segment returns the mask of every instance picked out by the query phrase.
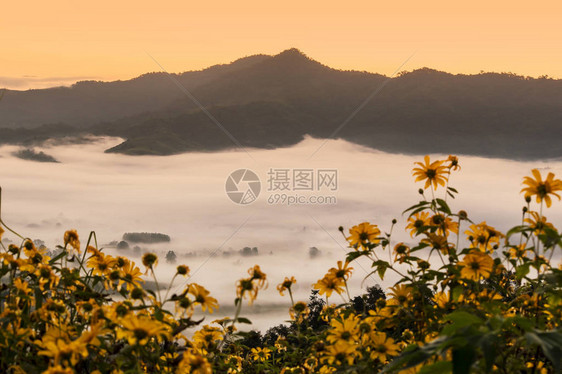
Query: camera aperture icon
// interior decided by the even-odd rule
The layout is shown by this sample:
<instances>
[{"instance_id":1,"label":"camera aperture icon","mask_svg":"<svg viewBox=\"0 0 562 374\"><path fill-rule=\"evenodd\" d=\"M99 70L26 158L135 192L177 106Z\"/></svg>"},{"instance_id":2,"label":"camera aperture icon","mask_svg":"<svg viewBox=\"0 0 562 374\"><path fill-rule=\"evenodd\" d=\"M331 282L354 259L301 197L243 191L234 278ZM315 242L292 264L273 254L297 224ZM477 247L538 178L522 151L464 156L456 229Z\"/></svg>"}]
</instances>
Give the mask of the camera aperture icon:
<instances>
[{"instance_id":1,"label":"camera aperture icon","mask_svg":"<svg viewBox=\"0 0 562 374\"><path fill-rule=\"evenodd\" d=\"M228 197L236 204L246 205L255 201L259 195L261 190L261 183L259 178L256 173L248 169L238 169L230 174L227 179L225 187Z\"/></svg>"}]
</instances>

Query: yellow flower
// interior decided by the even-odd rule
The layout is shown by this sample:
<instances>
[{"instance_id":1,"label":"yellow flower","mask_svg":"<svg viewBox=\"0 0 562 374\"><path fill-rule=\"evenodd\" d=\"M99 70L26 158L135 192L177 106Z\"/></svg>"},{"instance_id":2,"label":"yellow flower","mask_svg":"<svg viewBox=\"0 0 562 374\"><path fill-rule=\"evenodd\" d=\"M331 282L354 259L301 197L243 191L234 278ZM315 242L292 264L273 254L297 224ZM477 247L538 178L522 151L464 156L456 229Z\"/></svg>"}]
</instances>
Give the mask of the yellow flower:
<instances>
[{"instance_id":1,"label":"yellow flower","mask_svg":"<svg viewBox=\"0 0 562 374\"><path fill-rule=\"evenodd\" d=\"M322 279L320 279L317 283L313 285L313 288L319 290L320 295L326 294L326 297L330 297L333 291L341 295L344 290L345 284L341 278L335 278L331 273L327 273Z\"/></svg>"},{"instance_id":2,"label":"yellow flower","mask_svg":"<svg viewBox=\"0 0 562 374\"><path fill-rule=\"evenodd\" d=\"M533 253L531 249L526 248L526 244L520 244L520 245L509 247L509 252L510 258L515 259L522 259L527 257L527 253L531 254Z\"/></svg>"},{"instance_id":3,"label":"yellow flower","mask_svg":"<svg viewBox=\"0 0 562 374\"><path fill-rule=\"evenodd\" d=\"M465 231L465 233L469 238L474 246L482 251L488 250L493 252L494 245L498 245L500 241L500 238L504 237L504 235L493 227L486 224L486 220L478 224L473 224L469 226L470 230Z\"/></svg>"},{"instance_id":4,"label":"yellow flower","mask_svg":"<svg viewBox=\"0 0 562 374\"><path fill-rule=\"evenodd\" d=\"M74 374L75 372L73 369L69 368L65 368L60 365L56 365L48 368L47 370L43 371L43 374Z\"/></svg>"},{"instance_id":5,"label":"yellow flower","mask_svg":"<svg viewBox=\"0 0 562 374\"><path fill-rule=\"evenodd\" d=\"M449 155L447 161L449 161L449 163L448 167L452 170L460 170L461 168L459 164L459 162L458 157L453 155Z\"/></svg>"},{"instance_id":6,"label":"yellow flower","mask_svg":"<svg viewBox=\"0 0 562 374\"><path fill-rule=\"evenodd\" d=\"M180 315L181 316L185 316L190 317L193 313L194 309L193 302L192 300L185 296L179 298L175 301L175 305L176 313Z\"/></svg>"},{"instance_id":7,"label":"yellow flower","mask_svg":"<svg viewBox=\"0 0 562 374\"><path fill-rule=\"evenodd\" d=\"M258 348L252 348L250 354L253 357L251 358L255 361L259 361L258 360L263 362L267 361L270 357L272 352L270 349L257 347Z\"/></svg>"},{"instance_id":8,"label":"yellow flower","mask_svg":"<svg viewBox=\"0 0 562 374\"><path fill-rule=\"evenodd\" d=\"M231 366L228 371L227 374L231 374L240 373L242 372L242 358L239 356L233 355L229 355L225 361L225 363Z\"/></svg>"},{"instance_id":9,"label":"yellow flower","mask_svg":"<svg viewBox=\"0 0 562 374\"><path fill-rule=\"evenodd\" d=\"M284 296L284 292L286 291L290 291L292 285L296 283L296 280L293 275L291 278L285 277L284 281L277 286L277 289L281 296Z\"/></svg>"},{"instance_id":10,"label":"yellow flower","mask_svg":"<svg viewBox=\"0 0 562 374\"><path fill-rule=\"evenodd\" d=\"M101 254L101 251L96 248L92 246L87 246L87 247L86 251L92 255L93 256L97 256Z\"/></svg>"},{"instance_id":11,"label":"yellow flower","mask_svg":"<svg viewBox=\"0 0 562 374\"><path fill-rule=\"evenodd\" d=\"M130 345L146 345L151 338L170 337L168 326L148 316L142 315L130 314L120 319L121 328L117 330L117 338L120 339L126 338Z\"/></svg>"},{"instance_id":12,"label":"yellow flower","mask_svg":"<svg viewBox=\"0 0 562 374\"><path fill-rule=\"evenodd\" d=\"M551 223L547 222L547 218L544 216L540 217L539 213L532 211L527 212L529 213L530 217L524 219L524 222L528 223L530 228L534 229L535 234L538 235L544 232L544 229L547 227L551 229L555 230L555 228Z\"/></svg>"},{"instance_id":13,"label":"yellow flower","mask_svg":"<svg viewBox=\"0 0 562 374\"><path fill-rule=\"evenodd\" d=\"M305 374L305 370L303 368L296 366L298 367L285 367L281 370L280 374Z\"/></svg>"},{"instance_id":14,"label":"yellow flower","mask_svg":"<svg viewBox=\"0 0 562 374\"><path fill-rule=\"evenodd\" d=\"M336 372L338 370L335 368L330 366L324 365L319 369L318 374L331 374Z\"/></svg>"},{"instance_id":15,"label":"yellow flower","mask_svg":"<svg viewBox=\"0 0 562 374\"><path fill-rule=\"evenodd\" d=\"M79 237L76 230L69 230L65 232L64 237L64 246L69 245L75 250L80 253L80 244Z\"/></svg>"},{"instance_id":16,"label":"yellow flower","mask_svg":"<svg viewBox=\"0 0 562 374\"><path fill-rule=\"evenodd\" d=\"M449 233L453 233L458 234L458 222L453 221L450 217L445 217L441 214L435 214L430 218L430 222L432 226L437 226L437 231L436 229L437 234L442 235L448 235Z\"/></svg>"},{"instance_id":17,"label":"yellow flower","mask_svg":"<svg viewBox=\"0 0 562 374\"><path fill-rule=\"evenodd\" d=\"M43 289L46 285L50 285L51 287L57 284L58 284L59 279L55 274L52 269L49 265L40 265L38 269L36 269L34 273L39 277L40 288Z\"/></svg>"},{"instance_id":18,"label":"yellow flower","mask_svg":"<svg viewBox=\"0 0 562 374\"><path fill-rule=\"evenodd\" d=\"M414 335L412 331L408 329L407 329L402 332L402 338L407 342L412 342L414 339Z\"/></svg>"},{"instance_id":19,"label":"yellow flower","mask_svg":"<svg viewBox=\"0 0 562 374\"><path fill-rule=\"evenodd\" d=\"M502 296L496 292L495 291L491 291L488 289L484 289L475 297L481 302L486 302L494 300L502 300Z\"/></svg>"},{"instance_id":20,"label":"yellow flower","mask_svg":"<svg viewBox=\"0 0 562 374\"><path fill-rule=\"evenodd\" d=\"M0 225L0 242L2 239L2 237L5 231L4 230Z\"/></svg>"},{"instance_id":21,"label":"yellow flower","mask_svg":"<svg viewBox=\"0 0 562 374\"><path fill-rule=\"evenodd\" d=\"M393 251L395 254L395 261L397 261L400 263L404 263L409 255L410 255L410 247L406 245L402 242L398 243L397 243L393 249Z\"/></svg>"},{"instance_id":22,"label":"yellow flower","mask_svg":"<svg viewBox=\"0 0 562 374\"><path fill-rule=\"evenodd\" d=\"M310 308L309 310L307 303L301 301L294 304L289 310L290 315L291 319L292 319L300 323L307 317L310 312Z\"/></svg>"},{"instance_id":23,"label":"yellow flower","mask_svg":"<svg viewBox=\"0 0 562 374\"><path fill-rule=\"evenodd\" d=\"M335 318L340 315L340 311L341 311L337 306L336 304L331 304L327 305L324 305L324 306L320 314L321 318L326 322L330 322L331 319Z\"/></svg>"},{"instance_id":24,"label":"yellow flower","mask_svg":"<svg viewBox=\"0 0 562 374\"><path fill-rule=\"evenodd\" d=\"M251 278L247 278L245 279L241 279L237 281L236 292L237 298L242 299L248 297L250 306L256 298L259 290L253 283Z\"/></svg>"},{"instance_id":25,"label":"yellow flower","mask_svg":"<svg viewBox=\"0 0 562 374\"><path fill-rule=\"evenodd\" d=\"M251 277L252 281L256 280L259 287L262 288L267 288L267 285L266 274L262 272L259 265L255 265L254 267L249 269L248 272Z\"/></svg>"},{"instance_id":26,"label":"yellow flower","mask_svg":"<svg viewBox=\"0 0 562 374\"><path fill-rule=\"evenodd\" d=\"M393 339L386 336L385 332L373 332L370 341L371 339L370 349L371 347L371 353L370 355L371 359L379 359L380 362L385 363L387 360L387 356L394 356L398 354L399 345L395 344Z\"/></svg>"},{"instance_id":27,"label":"yellow flower","mask_svg":"<svg viewBox=\"0 0 562 374\"><path fill-rule=\"evenodd\" d=\"M279 336L274 344L276 351L281 352L285 352L287 351L287 347L289 344L286 339L280 336Z\"/></svg>"},{"instance_id":28,"label":"yellow flower","mask_svg":"<svg viewBox=\"0 0 562 374\"><path fill-rule=\"evenodd\" d=\"M41 262L41 258L35 259L35 257L38 252L41 256L42 252L38 251L34 243L30 240L25 240L23 247L24 252L29 259L33 260L37 263Z\"/></svg>"},{"instance_id":29,"label":"yellow flower","mask_svg":"<svg viewBox=\"0 0 562 374\"><path fill-rule=\"evenodd\" d=\"M541 203L544 199L547 207L550 207L552 203L550 195L556 196L559 200L561 199L560 195L555 192L558 191L562 191L562 181L558 179L554 179L554 174L550 172L544 182L540 173L537 169L533 169L532 172L534 179L530 177L525 177L523 183L523 184L528 186L522 189L521 192L525 192L525 197L530 197L536 195L536 199L537 203Z\"/></svg>"},{"instance_id":30,"label":"yellow flower","mask_svg":"<svg viewBox=\"0 0 562 374\"><path fill-rule=\"evenodd\" d=\"M88 267L93 268L92 274L102 276L110 274L112 269L116 263L116 259L109 255L106 255L100 252L98 256L93 256L88 260L87 265Z\"/></svg>"},{"instance_id":31,"label":"yellow flower","mask_svg":"<svg viewBox=\"0 0 562 374\"><path fill-rule=\"evenodd\" d=\"M218 308L218 303L216 299L210 296L210 291L201 286L194 283L189 285L188 293L194 296L195 299L193 304L197 304L201 305L202 310L205 311L208 309L211 314L214 310Z\"/></svg>"},{"instance_id":32,"label":"yellow flower","mask_svg":"<svg viewBox=\"0 0 562 374\"><path fill-rule=\"evenodd\" d=\"M27 282L20 279L21 278L16 278L18 279L15 279L13 284L21 293L26 294L30 294L32 291L29 287Z\"/></svg>"},{"instance_id":33,"label":"yellow flower","mask_svg":"<svg viewBox=\"0 0 562 374\"><path fill-rule=\"evenodd\" d=\"M408 218L408 224L405 229L410 231L410 236L412 237L415 235L419 234L418 229L424 226L429 226L429 213L427 212L418 212Z\"/></svg>"},{"instance_id":34,"label":"yellow flower","mask_svg":"<svg viewBox=\"0 0 562 374\"><path fill-rule=\"evenodd\" d=\"M415 182L426 180L425 184L424 189L426 189L432 185L436 190L439 185L445 186L447 179L447 167L443 165L444 161L435 161L432 163L430 163L430 158L427 154L424 158L425 163L417 162L414 164L420 166L413 169L413 175L416 176Z\"/></svg>"},{"instance_id":35,"label":"yellow flower","mask_svg":"<svg viewBox=\"0 0 562 374\"><path fill-rule=\"evenodd\" d=\"M123 268L129 264L130 262L131 261L127 258L122 256L118 256L116 259L116 264L114 265L118 268Z\"/></svg>"},{"instance_id":36,"label":"yellow flower","mask_svg":"<svg viewBox=\"0 0 562 374\"><path fill-rule=\"evenodd\" d=\"M493 265L493 259L488 255L484 253L477 251L472 251L471 253L467 254L464 258L459 264L463 266L461 270L461 277L466 279L470 279L478 281L482 277L487 278L492 271Z\"/></svg>"},{"instance_id":37,"label":"yellow flower","mask_svg":"<svg viewBox=\"0 0 562 374\"><path fill-rule=\"evenodd\" d=\"M188 266L184 265L181 265L177 266L177 274L184 276L188 276L190 270Z\"/></svg>"},{"instance_id":38,"label":"yellow flower","mask_svg":"<svg viewBox=\"0 0 562 374\"><path fill-rule=\"evenodd\" d=\"M38 354L52 358L55 365L59 365L63 363L74 365L78 363L80 357L84 358L88 356L87 342L79 339L72 341L68 333L59 329L58 327L49 327L42 339L35 341L36 345L43 349L38 352Z\"/></svg>"},{"instance_id":39,"label":"yellow flower","mask_svg":"<svg viewBox=\"0 0 562 374\"><path fill-rule=\"evenodd\" d=\"M181 361L178 366L177 374L212 374L212 368L210 364L206 358L191 349L184 352L183 357Z\"/></svg>"},{"instance_id":40,"label":"yellow flower","mask_svg":"<svg viewBox=\"0 0 562 374\"><path fill-rule=\"evenodd\" d=\"M337 261L337 268L332 267L329 271L333 277L338 278L345 281L349 279L353 270L353 267L348 267L349 263L347 260L344 265L342 261Z\"/></svg>"},{"instance_id":41,"label":"yellow flower","mask_svg":"<svg viewBox=\"0 0 562 374\"><path fill-rule=\"evenodd\" d=\"M152 253L147 253L142 256L142 261L143 265L147 268L147 273L148 271L148 270L154 268L158 263L158 257L156 254Z\"/></svg>"},{"instance_id":42,"label":"yellow flower","mask_svg":"<svg viewBox=\"0 0 562 374\"><path fill-rule=\"evenodd\" d=\"M193 340L194 346L198 349L203 352L208 352L211 348L216 347L217 343L223 339L223 335L218 327L212 327L208 325L204 325L202 329L195 332L193 336Z\"/></svg>"},{"instance_id":43,"label":"yellow flower","mask_svg":"<svg viewBox=\"0 0 562 374\"><path fill-rule=\"evenodd\" d=\"M534 369L529 371L534 372L535 372L538 374L548 374L549 370L546 368L544 362L540 361L538 361L536 365L532 362L528 362L527 361L526 366L528 369Z\"/></svg>"},{"instance_id":44,"label":"yellow flower","mask_svg":"<svg viewBox=\"0 0 562 374\"><path fill-rule=\"evenodd\" d=\"M311 372L314 372L314 369L317 367L318 363L318 359L314 356L309 356L304 362L303 364L304 368L305 368Z\"/></svg>"},{"instance_id":45,"label":"yellow flower","mask_svg":"<svg viewBox=\"0 0 562 374\"><path fill-rule=\"evenodd\" d=\"M408 306L408 305L412 298L412 293L413 289L409 286L407 286L403 284L399 284L390 288L391 292L388 294L391 296L401 305L404 306Z\"/></svg>"},{"instance_id":46,"label":"yellow flower","mask_svg":"<svg viewBox=\"0 0 562 374\"><path fill-rule=\"evenodd\" d=\"M449 255L449 250L453 245L448 243L448 241L446 237L441 235L434 234L429 232L430 233L425 233L427 237L426 239L422 239L422 242L430 244L433 248L438 250L445 255Z\"/></svg>"},{"instance_id":47,"label":"yellow flower","mask_svg":"<svg viewBox=\"0 0 562 374\"><path fill-rule=\"evenodd\" d=\"M325 350L324 355L321 359L321 362L330 364L331 365L341 365L346 361L350 366L357 355L357 345L347 343L339 339L335 344L328 345Z\"/></svg>"},{"instance_id":48,"label":"yellow flower","mask_svg":"<svg viewBox=\"0 0 562 374\"><path fill-rule=\"evenodd\" d=\"M334 344L340 341L342 341L349 344L353 344L359 340L359 323L360 321L355 315L351 314L348 318L340 320L335 319L331 321L331 328L328 332L327 341Z\"/></svg>"},{"instance_id":49,"label":"yellow flower","mask_svg":"<svg viewBox=\"0 0 562 374\"><path fill-rule=\"evenodd\" d=\"M122 283L124 283L127 290L132 291L133 289L141 286L141 283L144 283L144 281L141 277L142 273L140 269L136 266L134 262L128 262L122 269Z\"/></svg>"},{"instance_id":50,"label":"yellow flower","mask_svg":"<svg viewBox=\"0 0 562 374\"><path fill-rule=\"evenodd\" d=\"M364 222L360 224L355 226L349 229L350 236L346 238L349 242L351 247L358 249L360 245L364 249L368 249L368 244L377 244L379 241L378 237L381 233L376 225L372 225L368 222Z\"/></svg>"},{"instance_id":51,"label":"yellow flower","mask_svg":"<svg viewBox=\"0 0 562 374\"><path fill-rule=\"evenodd\" d=\"M436 292L433 297L433 299L438 307L442 309L445 309L450 300L449 296L450 295L444 292Z\"/></svg>"}]
</instances>

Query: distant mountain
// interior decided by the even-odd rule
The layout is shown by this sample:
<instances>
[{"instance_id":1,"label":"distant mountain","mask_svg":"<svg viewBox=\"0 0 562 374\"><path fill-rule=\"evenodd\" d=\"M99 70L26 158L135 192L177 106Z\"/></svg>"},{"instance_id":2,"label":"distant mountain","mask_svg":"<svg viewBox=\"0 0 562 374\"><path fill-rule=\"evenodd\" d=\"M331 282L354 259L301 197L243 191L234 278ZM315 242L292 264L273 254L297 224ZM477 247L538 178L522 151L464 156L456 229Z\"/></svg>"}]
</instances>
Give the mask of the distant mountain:
<instances>
[{"instance_id":1,"label":"distant mountain","mask_svg":"<svg viewBox=\"0 0 562 374\"><path fill-rule=\"evenodd\" d=\"M523 159L552 158L562 157L562 81L544 78L536 79L507 74L487 73L475 75L454 75L425 68L402 74L391 79L381 75L364 72L335 70L309 58L295 48L274 56L258 55L244 58L227 65L217 65L204 70L173 75L220 123L244 147L271 148L295 144L308 135L319 138L327 138L373 93L378 92L336 136L363 145L392 152L415 153L443 152ZM62 134L89 133L124 137L127 141L107 151L138 155L143 154L165 155L191 151L212 151L235 147L235 143L192 102L165 73L149 73L129 81L104 82L81 82L68 88L22 91L6 91L0 105L0 136L0 142L31 142ZM46 123L58 123L31 130L25 129Z\"/></svg>"},{"instance_id":2,"label":"distant mountain","mask_svg":"<svg viewBox=\"0 0 562 374\"><path fill-rule=\"evenodd\" d=\"M54 157L53 157L43 152L42 151L38 152L33 149L28 148L24 148L17 151L12 154L21 159L39 162L59 163Z\"/></svg>"}]
</instances>

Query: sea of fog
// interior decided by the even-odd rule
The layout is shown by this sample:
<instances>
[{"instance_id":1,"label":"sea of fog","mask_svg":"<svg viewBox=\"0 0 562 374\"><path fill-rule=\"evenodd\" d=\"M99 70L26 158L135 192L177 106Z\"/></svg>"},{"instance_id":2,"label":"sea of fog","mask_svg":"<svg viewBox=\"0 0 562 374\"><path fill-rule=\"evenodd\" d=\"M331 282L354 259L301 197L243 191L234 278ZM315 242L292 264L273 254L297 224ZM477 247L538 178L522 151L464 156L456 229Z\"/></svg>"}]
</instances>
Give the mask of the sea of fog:
<instances>
[{"instance_id":1,"label":"sea of fog","mask_svg":"<svg viewBox=\"0 0 562 374\"><path fill-rule=\"evenodd\" d=\"M48 144L36 149L55 157L61 163L43 163L18 159L11 154L19 148L15 146L0 146L2 201L2 218L11 227L26 237L43 240L50 249L61 242L65 229L77 229L84 244L90 231L95 231L100 245L121 240L124 232L157 232L169 234L171 243L141 246L143 251L154 251L161 255L157 273L162 284L166 284L176 270L163 259L169 249L178 255L178 263L184 263L191 268L192 278L188 281L202 283L222 304L218 317L231 313L236 280L245 276L248 268L257 263L268 276L269 288L261 292L254 307L244 309L254 322L254 327L262 329L287 319L288 297L282 298L274 288L286 276L295 276L297 280L296 300L307 300L311 284L323 276L327 269L345 257L346 243L338 229L340 225L347 229L365 220L389 230L393 217L399 220L392 237L394 242L412 240L403 229L405 218L401 212L419 200L418 189L423 184L414 182L410 172L415 162L424 157L380 152L339 140L324 141L310 138L293 147L271 150L236 150L214 153L190 153L172 156L129 156L102 152L123 140L116 138L99 138L90 143L69 145ZM468 156L460 156L461 171L453 173L450 185L458 189L460 195L454 200L448 200L453 210L465 209L474 222L485 220L502 231L519 223L523 199L520 193L522 179L535 167L562 177L562 161L524 162ZM225 192L225 183L230 173L239 169L251 169L261 179L261 193L253 203L245 205L235 204ZM351 283L352 294L376 283L388 288L395 280L391 274L383 281L373 276L364 280L370 265L360 261L354 265L355 271ZM296 190L291 176L300 169L314 173L314 191ZM283 199L283 195L329 200L325 204L270 204L272 200ZM562 227L562 203L556 202L543 213L558 227ZM327 184L318 190L317 177L320 170L336 171L337 186ZM284 182L283 173L290 177L289 191L273 190L274 182ZM258 247L258 256L241 256L237 253L244 247ZM108 246L107 251L133 256L133 250L117 250ZM319 249L318 256L311 258L310 247ZM8 232L4 240L16 240ZM173 289L181 290L184 280Z\"/></svg>"}]
</instances>

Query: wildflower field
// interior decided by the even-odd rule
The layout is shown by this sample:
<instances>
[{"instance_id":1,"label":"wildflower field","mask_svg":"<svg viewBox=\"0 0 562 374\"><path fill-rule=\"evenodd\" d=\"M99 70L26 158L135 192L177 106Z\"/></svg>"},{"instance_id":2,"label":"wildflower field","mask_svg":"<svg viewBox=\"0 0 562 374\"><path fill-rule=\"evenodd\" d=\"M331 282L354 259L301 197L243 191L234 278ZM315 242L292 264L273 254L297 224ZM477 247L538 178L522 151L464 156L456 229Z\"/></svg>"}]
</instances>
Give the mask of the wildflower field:
<instances>
[{"instance_id":1,"label":"wildflower field","mask_svg":"<svg viewBox=\"0 0 562 374\"><path fill-rule=\"evenodd\" d=\"M234 296L235 313L231 318L195 320L195 310L211 313L220 307L204 286L189 281L189 264L179 266L170 285L160 288L155 272L159 257L147 252L139 265L127 258L111 256L98 247L95 232L82 239L74 229L63 234L60 247L53 252L37 247L32 239L19 234L0 219L0 238L6 230L22 239L20 245L1 246L0 261L0 372L5 373L426 373L562 373L562 236L546 217L548 210L560 201L562 182L549 172L545 179L537 169L522 180L521 224L503 233L484 222L473 222L467 212L454 210L456 191L449 183L460 167L457 157L432 162L428 156L413 168L414 182L421 182L420 201L403 212L409 221L405 228L396 228L396 221L376 224L365 222L341 231L349 245L349 252L312 286L310 300L301 301L293 299L292 286L299 281L287 273L287 278L272 280L256 264L235 283ZM270 282L275 283L281 296L291 303L287 316L291 323L272 327L266 331L238 331L241 324L252 323L242 315ZM353 274L355 260L364 256L373 264L369 275L383 279L391 271L400 279L389 290L369 286L362 295L350 295L347 282ZM406 229L415 245L394 242L392 232L398 229ZM174 279L188 281L181 294L172 293ZM156 287L145 287L149 281Z\"/></svg>"}]
</instances>

